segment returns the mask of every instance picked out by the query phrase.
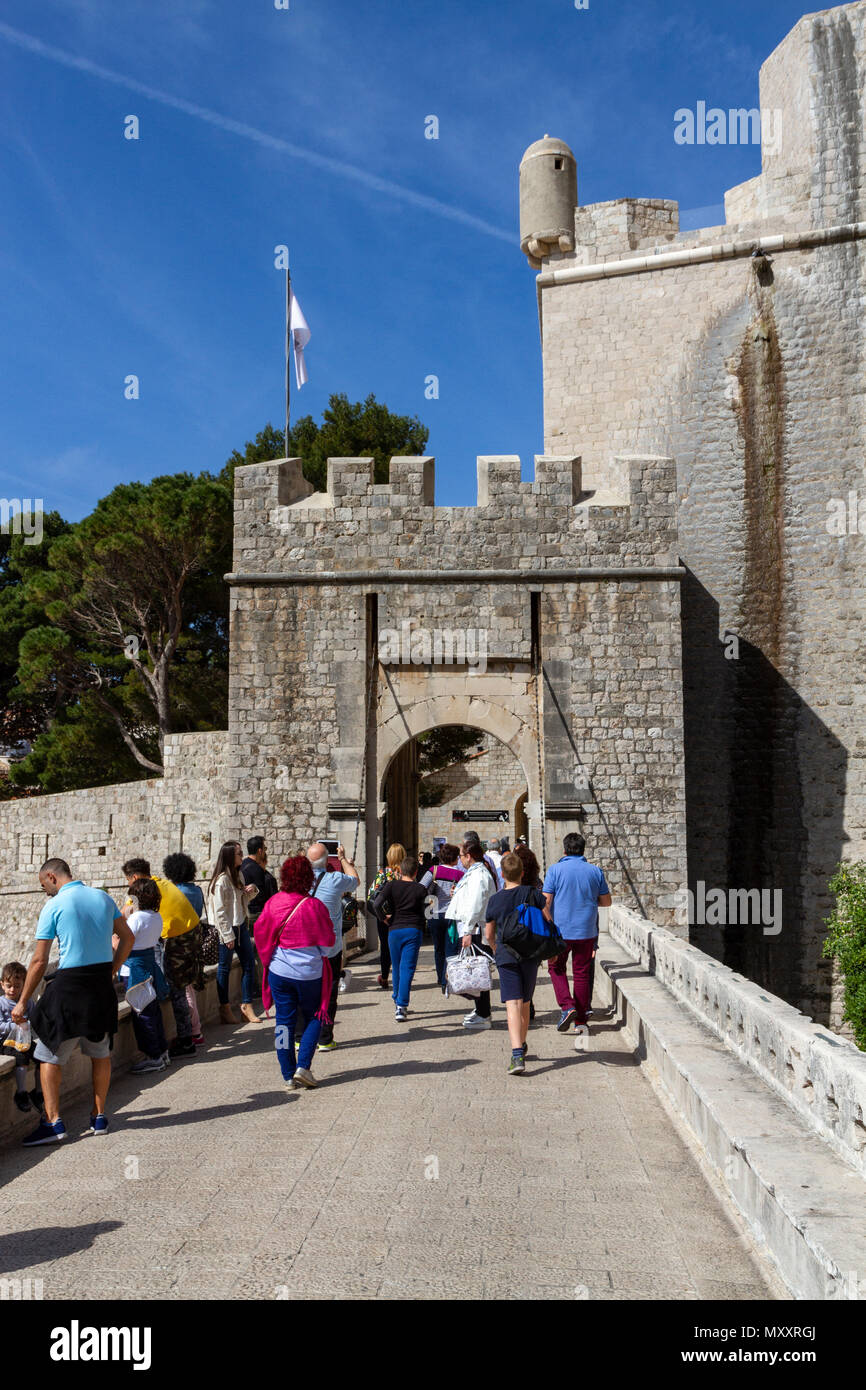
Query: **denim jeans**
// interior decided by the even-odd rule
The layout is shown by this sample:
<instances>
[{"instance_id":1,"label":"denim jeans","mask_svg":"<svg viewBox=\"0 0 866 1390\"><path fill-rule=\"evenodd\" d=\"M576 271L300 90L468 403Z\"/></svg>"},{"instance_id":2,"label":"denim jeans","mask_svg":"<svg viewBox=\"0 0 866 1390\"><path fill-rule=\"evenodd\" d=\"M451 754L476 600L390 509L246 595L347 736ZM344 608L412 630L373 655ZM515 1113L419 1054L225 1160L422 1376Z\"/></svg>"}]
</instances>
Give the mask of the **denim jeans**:
<instances>
[{"instance_id":1,"label":"denim jeans","mask_svg":"<svg viewBox=\"0 0 866 1390\"><path fill-rule=\"evenodd\" d=\"M389 947L392 964L392 996L396 1006L407 1007L409 1003L411 986L417 964L422 938L422 931L409 927L389 931Z\"/></svg>"},{"instance_id":2,"label":"denim jeans","mask_svg":"<svg viewBox=\"0 0 866 1390\"><path fill-rule=\"evenodd\" d=\"M242 1003L252 1003L255 989L255 950L246 924L242 924L234 928L235 946L230 948L220 941L217 975L217 984L218 1000L221 1005L227 1004L229 1000L228 981L233 955L236 950L242 969Z\"/></svg>"},{"instance_id":3,"label":"denim jeans","mask_svg":"<svg viewBox=\"0 0 866 1390\"><path fill-rule=\"evenodd\" d=\"M321 1005L322 977L311 980L296 980L268 971L268 979L275 1006L275 1043L277 1056L283 1079L290 1082L298 1066L309 1069L319 1040L322 1024L315 1016ZM296 1062L295 1043L296 1020L300 1009L307 1021L300 1041Z\"/></svg>"},{"instance_id":4,"label":"denim jeans","mask_svg":"<svg viewBox=\"0 0 866 1390\"><path fill-rule=\"evenodd\" d=\"M437 981L440 987L444 987L446 982L446 964L449 957L457 953L457 948L452 945L448 937L449 921L445 917L430 917L429 925L434 951L434 959Z\"/></svg>"},{"instance_id":5,"label":"denim jeans","mask_svg":"<svg viewBox=\"0 0 866 1390\"><path fill-rule=\"evenodd\" d=\"M132 1010L132 1022L136 1041L141 1051L148 1057L153 1059L161 1057L168 1047L164 1030L161 1006L158 1001L152 1001L140 1014Z\"/></svg>"}]
</instances>

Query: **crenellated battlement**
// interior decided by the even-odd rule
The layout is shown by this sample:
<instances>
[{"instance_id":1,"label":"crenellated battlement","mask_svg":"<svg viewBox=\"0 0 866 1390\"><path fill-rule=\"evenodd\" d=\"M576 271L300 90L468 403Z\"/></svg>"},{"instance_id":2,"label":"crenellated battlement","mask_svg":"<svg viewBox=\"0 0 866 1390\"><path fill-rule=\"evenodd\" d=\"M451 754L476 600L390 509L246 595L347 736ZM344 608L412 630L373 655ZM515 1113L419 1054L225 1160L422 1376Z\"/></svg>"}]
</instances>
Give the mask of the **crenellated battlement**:
<instances>
[{"instance_id":1,"label":"crenellated battlement","mask_svg":"<svg viewBox=\"0 0 866 1390\"><path fill-rule=\"evenodd\" d=\"M261 573L301 569L424 568L450 561L456 569L471 556L473 567L554 568L570 565L676 564L675 468L672 459L650 457L619 459L620 473L627 480L628 496L618 497L585 489L579 456L536 456L534 480L522 481L519 456L482 456L477 459L477 502L474 506L440 507L434 503L435 462L432 457L392 458L388 484L375 483L372 458L332 458L327 463L327 491L316 493L305 480L298 458L239 467L235 476L235 570Z\"/></svg>"}]
</instances>

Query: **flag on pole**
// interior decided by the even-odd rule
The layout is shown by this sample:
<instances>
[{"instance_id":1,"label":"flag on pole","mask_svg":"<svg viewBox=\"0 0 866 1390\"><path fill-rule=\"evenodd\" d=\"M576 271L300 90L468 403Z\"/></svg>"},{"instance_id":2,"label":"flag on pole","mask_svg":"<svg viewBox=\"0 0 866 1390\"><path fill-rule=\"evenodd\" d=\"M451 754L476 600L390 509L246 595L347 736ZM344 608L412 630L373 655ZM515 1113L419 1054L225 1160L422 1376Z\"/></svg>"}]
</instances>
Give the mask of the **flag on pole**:
<instances>
[{"instance_id":1,"label":"flag on pole","mask_svg":"<svg viewBox=\"0 0 866 1390\"><path fill-rule=\"evenodd\" d=\"M290 336L294 358L296 381L299 388L308 381L308 375L305 364L304 355L304 350L311 338L311 334L297 298L292 287L290 294Z\"/></svg>"}]
</instances>

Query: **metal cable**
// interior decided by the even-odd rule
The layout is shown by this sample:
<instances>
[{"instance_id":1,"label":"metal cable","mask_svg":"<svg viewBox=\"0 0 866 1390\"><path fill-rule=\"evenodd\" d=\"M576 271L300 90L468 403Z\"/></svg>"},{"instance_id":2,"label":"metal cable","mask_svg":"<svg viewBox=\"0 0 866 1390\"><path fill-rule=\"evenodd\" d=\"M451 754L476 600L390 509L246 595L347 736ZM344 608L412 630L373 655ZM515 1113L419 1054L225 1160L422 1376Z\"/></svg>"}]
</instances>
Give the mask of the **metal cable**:
<instances>
[{"instance_id":1,"label":"metal cable","mask_svg":"<svg viewBox=\"0 0 866 1390\"><path fill-rule=\"evenodd\" d=\"M539 806L539 810L541 834L541 856L542 878L546 876L546 832L544 786L544 763L542 747L542 666L539 640L538 669L536 676L536 718Z\"/></svg>"}]
</instances>

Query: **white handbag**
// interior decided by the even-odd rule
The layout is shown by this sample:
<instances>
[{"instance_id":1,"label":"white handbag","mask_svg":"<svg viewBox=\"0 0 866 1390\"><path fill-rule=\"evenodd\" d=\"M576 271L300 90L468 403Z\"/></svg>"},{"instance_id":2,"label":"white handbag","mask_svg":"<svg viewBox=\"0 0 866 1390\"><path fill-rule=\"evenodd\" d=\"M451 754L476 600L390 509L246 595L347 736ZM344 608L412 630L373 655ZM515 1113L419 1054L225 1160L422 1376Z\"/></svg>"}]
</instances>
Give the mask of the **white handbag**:
<instances>
[{"instance_id":1,"label":"white handbag","mask_svg":"<svg viewBox=\"0 0 866 1390\"><path fill-rule=\"evenodd\" d=\"M125 998L136 1013L140 1014L157 998L152 978L150 975L142 981L129 987L126 992Z\"/></svg>"},{"instance_id":2,"label":"white handbag","mask_svg":"<svg viewBox=\"0 0 866 1390\"><path fill-rule=\"evenodd\" d=\"M492 981L491 976L491 958L474 946L462 948L459 954L450 958L446 967L446 976L449 995L454 993L477 998L482 992L490 990Z\"/></svg>"}]
</instances>

